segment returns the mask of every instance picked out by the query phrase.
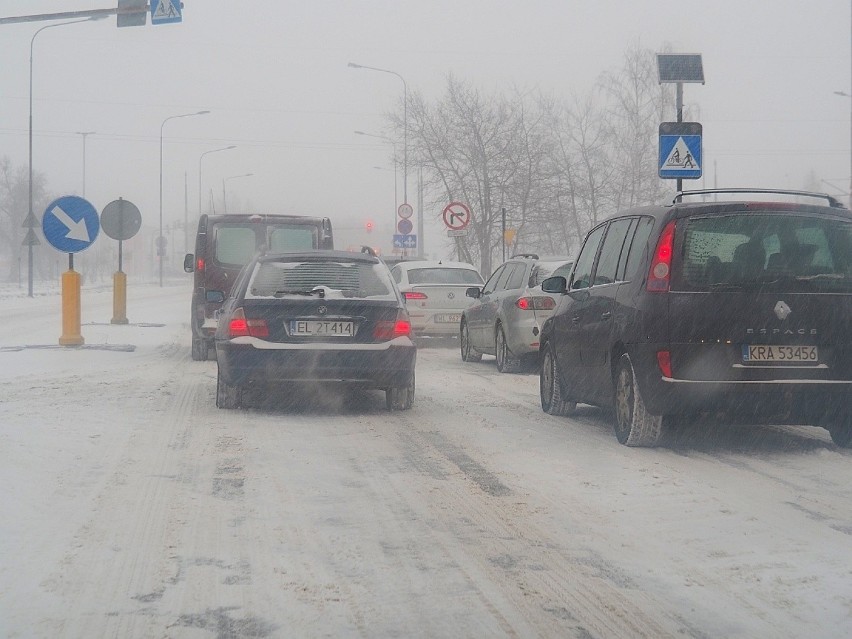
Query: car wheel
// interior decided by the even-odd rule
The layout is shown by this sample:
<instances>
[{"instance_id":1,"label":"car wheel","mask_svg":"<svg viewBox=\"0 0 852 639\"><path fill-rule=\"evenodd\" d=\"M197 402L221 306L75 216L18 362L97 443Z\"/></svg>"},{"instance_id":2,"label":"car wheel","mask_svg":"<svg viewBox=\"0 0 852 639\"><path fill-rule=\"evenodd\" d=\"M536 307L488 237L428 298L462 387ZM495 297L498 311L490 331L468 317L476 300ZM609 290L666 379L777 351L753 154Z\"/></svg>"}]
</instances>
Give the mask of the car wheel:
<instances>
[{"instance_id":1,"label":"car wheel","mask_svg":"<svg viewBox=\"0 0 852 639\"><path fill-rule=\"evenodd\" d=\"M495 350L497 367L499 372L504 373L512 373L517 372L520 368L520 360L513 356L506 342L505 334L502 326L498 325L495 340Z\"/></svg>"},{"instance_id":2,"label":"car wheel","mask_svg":"<svg viewBox=\"0 0 852 639\"><path fill-rule=\"evenodd\" d=\"M461 357L464 362L477 362L482 360L482 354L475 351L471 345L469 331L467 323L463 321L460 328L460 345Z\"/></svg>"},{"instance_id":3,"label":"car wheel","mask_svg":"<svg viewBox=\"0 0 852 639\"><path fill-rule=\"evenodd\" d=\"M206 359L207 353L207 345L204 340L193 337L192 339L191 352L192 360L197 361L202 361Z\"/></svg>"},{"instance_id":4,"label":"car wheel","mask_svg":"<svg viewBox=\"0 0 852 639\"><path fill-rule=\"evenodd\" d=\"M541 404L543 411L551 415L564 416L572 414L576 409L576 402L563 399L561 383L554 355L550 346L546 344L540 370L540 390Z\"/></svg>"},{"instance_id":5,"label":"car wheel","mask_svg":"<svg viewBox=\"0 0 852 639\"><path fill-rule=\"evenodd\" d=\"M408 385L404 387L393 387L386 389L386 405L389 410L408 410L413 407L415 395L415 376L413 371Z\"/></svg>"},{"instance_id":6,"label":"car wheel","mask_svg":"<svg viewBox=\"0 0 852 639\"><path fill-rule=\"evenodd\" d=\"M616 414L615 431L618 441L623 445L638 447L654 447L659 443L663 435L666 420L664 416L651 414L647 411L634 371L629 355L623 354L619 361L615 381L615 402Z\"/></svg>"},{"instance_id":7,"label":"car wheel","mask_svg":"<svg viewBox=\"0 0 852 639\"><path fill-rule=\"evenodd\" d=\"M242 390L239 386L228 384L224 379L220 371L217 372L216 406L221 409L235 409L240 407L242 398Z\"/></svg>"},{"instance_id":8,"label":"car wheel","mask_svg":"<svg viewBox=\"0 0 852 639\"><path fill-rule=\"evenodd\" d=\"M837 416L838 422L828 427L829 432L832 440L837 446L844 448L848 448L852 447L852 416L851 414Z\"/></svg>"}]
</instances>

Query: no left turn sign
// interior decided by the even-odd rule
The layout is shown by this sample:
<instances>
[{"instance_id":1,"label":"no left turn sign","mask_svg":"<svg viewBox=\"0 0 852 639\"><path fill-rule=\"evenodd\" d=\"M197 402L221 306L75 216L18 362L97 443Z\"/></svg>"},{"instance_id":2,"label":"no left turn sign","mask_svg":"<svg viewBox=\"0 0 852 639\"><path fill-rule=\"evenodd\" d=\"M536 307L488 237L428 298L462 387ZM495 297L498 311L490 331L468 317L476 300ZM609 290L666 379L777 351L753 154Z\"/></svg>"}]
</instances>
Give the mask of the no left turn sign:
<instances>
[{"instance_id":1,"label":"no left turn sign","mask_svg":"<svg viewBox=\"0 0 852 639\"><path fill-rule=\"evenodd\" d=\"M471 218L471 214L469 208L464 204L460 202L451 202L443 209L443 220L448 229L453 230L459 230L464 229L469 225Z\"/></svg>"}]
</instances>

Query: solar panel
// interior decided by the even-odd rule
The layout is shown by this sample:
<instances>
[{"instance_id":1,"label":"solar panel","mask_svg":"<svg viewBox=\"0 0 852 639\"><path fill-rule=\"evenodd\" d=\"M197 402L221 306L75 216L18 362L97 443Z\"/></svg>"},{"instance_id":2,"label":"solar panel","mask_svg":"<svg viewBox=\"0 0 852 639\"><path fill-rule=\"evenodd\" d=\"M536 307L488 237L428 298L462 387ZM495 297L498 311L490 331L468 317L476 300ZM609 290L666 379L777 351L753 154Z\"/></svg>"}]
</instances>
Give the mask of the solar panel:
<instances>
[{"instance_id":1,"label":"solar panel","mask_svg":"<svg viewBox=\"0 0 852 639\"><path fill-rule=\"evenodd\" d=\"M657 62L659 83L698 83L705 84L701 54L657 54Z\"/></svg>"}]
</instances>

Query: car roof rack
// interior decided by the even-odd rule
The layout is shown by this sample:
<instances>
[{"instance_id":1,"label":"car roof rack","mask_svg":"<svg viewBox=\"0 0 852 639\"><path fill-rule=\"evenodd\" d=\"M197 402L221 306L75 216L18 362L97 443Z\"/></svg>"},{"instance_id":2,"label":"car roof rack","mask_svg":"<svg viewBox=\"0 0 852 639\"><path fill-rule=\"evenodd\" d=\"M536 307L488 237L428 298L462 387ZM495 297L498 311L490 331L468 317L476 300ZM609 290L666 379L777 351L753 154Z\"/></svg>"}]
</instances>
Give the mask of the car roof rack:
<instances>
[{"instance_id":1,"label":"car roof rack","mask_svg":"<svg viewBox=\"0 0 852 639\"><path fill-rule=\"evenodd\" d=\"M816 192L793 190L760 189L754 188L716 188L712 189L707 189L683 191L677 192L671 204L681 203L684 196L691 196L711 194L729 194L733 193L754 194L773 194L808 197L827 200L830 206L834 208L846 208L839 200L828 194Z\"/></svg>"},{"instance_id":2,"label":"car roof rack","mask_svg":"<svg viewBox=\"0 0 852 639\"><path fill-rule=\"evenodd\" d=\"M520 253L512 256L511 259L521 258L524 259L539 259L539 255L534 253Z\"/></svg>"}]
</instances>

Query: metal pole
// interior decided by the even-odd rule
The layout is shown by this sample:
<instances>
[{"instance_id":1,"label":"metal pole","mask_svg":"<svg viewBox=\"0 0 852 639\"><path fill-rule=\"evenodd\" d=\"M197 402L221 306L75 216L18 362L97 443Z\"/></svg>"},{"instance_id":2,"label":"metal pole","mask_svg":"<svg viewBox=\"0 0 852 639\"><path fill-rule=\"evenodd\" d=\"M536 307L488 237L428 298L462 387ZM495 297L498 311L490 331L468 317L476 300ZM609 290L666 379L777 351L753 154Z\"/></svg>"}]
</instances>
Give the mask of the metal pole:
<instances>
[{"instance_id":1,"label":"metal pole","mask_svg":"<svg viewBox=\"0 0 852 639\"><path fill-rule=\"evenodd\" d=\"M31 39L29 63L29 110L28 143L29 162L28 173L28 221L32 221L34 217L33 206L33 57L34 43L36 36L45 29L89 21L90 17L84 19L47 25L36 30ZM28 242L28 296L33 298L33 244Z\"/></svg>"},{"instance_id":2,"label":"metal pole","mask_svg":"<svg viewBox=\"0 0 852 639\"><path fill-rule=\"evenodd\" d=\"M396 76L402 81L404 90L404 161L403 159L404 176L403 195L404 203L407 203L407 178L408 156L408 136L407 115L408 111L407 84L402 75L395 71L368 66L358 64L350 62L348 66L354 68L361 68L391 74Z\"/></svg>"},{"instance_id":3,"label":"metal pole","mask_svg":"<svg viewBox=\"0 0 852 639\"><path fill-rule=\"evenodd\" d=\"M204 110L199 112L170 116L164 119L161 124L160 133L159 176L159 233L157 241L157 252L159 264L159 286L163 287L163 264L165 252L164 247L162 247L163 237L163 130L165 125L169 120L207 114L211 112Z\"/></svg>"},{"instance_id":4,"label":"metal pole","mask_svg":"<svg viewBox=\"0 0 852 639\"><path fill-rule=\"evenodd\" d=\"M199 201L198 208L198 212L199 218L202 213L202 205L203 197L202 188L203 190L202 181L202 161L203 157L211 153L228 150L236 148L236 144L221 148L206 151L201 154L199 158L199 169L198 173L199 177L198 194Z\"/></svg>"},{"instance_id":5,"label":"metal pole","mask_svg":"<svg viewBox=\"0 0 852 639\"><path fill-rule=\"evenodd\" d=\"M677 119L678 124L683 121L683 83L679 82L676 85L676 97ZM682 192L682 178L678 177L676 180L676 188L677 192Z\"/></svg>"},{"instance_id":6,"label":"metal pole","mask_svg":"<svg viewBox=\"0 0 852 639\"><path fill-rule=\"evenodd\" d=\"M501 210L502 228L502 261L505 262L506 260L506 244L505 239L506 235L506 210L504 206Z\"/></svg>"},{"instance_id":7,"label":"metal pole","mask_svg":"<svg viewBox=\"0 0 852 639\"><path fill-rule=\"evenodd\" d=\"M77 134L82 136L82 166L83 164L82 173L82 196L85 200L86 192L86 140L87 136L97 132L91 131L86 131L84 132L77 132Z\"/></svg>"}]
</instances>

